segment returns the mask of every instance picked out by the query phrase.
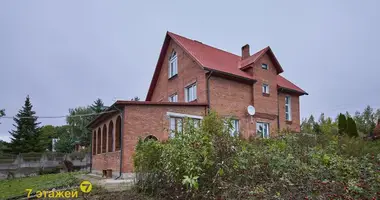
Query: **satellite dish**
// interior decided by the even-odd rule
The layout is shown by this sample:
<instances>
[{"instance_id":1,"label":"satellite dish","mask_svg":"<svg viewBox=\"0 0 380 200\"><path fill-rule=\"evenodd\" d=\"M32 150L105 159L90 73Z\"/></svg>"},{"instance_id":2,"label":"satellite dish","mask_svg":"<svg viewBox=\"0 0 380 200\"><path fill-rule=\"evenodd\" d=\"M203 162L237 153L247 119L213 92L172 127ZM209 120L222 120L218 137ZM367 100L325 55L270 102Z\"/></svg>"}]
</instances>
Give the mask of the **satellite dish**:
<instances>
[{"instance_id":1,"label":"satellite dish","mask_svg":"<svg viewBox=\"0 0 380 200\"><path fill-rule=\"evenodd\" d=\"M247 107L248 114L252 116L255 114L255 110L254 106L250 105Z\"/></svg>"}]
</instances>

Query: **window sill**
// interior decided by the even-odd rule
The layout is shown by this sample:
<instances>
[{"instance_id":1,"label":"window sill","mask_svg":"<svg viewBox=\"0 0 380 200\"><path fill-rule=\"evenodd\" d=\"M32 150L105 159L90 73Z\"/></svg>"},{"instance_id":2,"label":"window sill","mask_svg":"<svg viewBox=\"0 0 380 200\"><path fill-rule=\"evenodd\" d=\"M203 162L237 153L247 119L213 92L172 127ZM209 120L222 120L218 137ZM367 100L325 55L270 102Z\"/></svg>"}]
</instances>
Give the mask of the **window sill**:
<instances>
[{"instance_id":1,"label":"window sill","mask_svg":"<svg viewBox=\"0 0 380 200\"><path fill-rule=\"evenodd\" d=\"M196 103L197 101L197 99L190 101L186 101L186 103Z\"/></svg>"},{"instance_id":2,"label":"window sill","mask_svg":"<svg viewBox=\"0 0 380 200\"><path fill-rule=\"evenodd\" d=\"M174 75L169 78L168 79L168 80L172 80L176 78L177 76L178 78L178 73Z\"/></svg>"},{"instance_id":3,"label":"window sill","mask_svg":"<svg viewBox=\"0 0 380 200\"><path fill-rule=\"evenodd\" d=\"M263 96L268 97L271 95L267 93L262 93Z\"/></svg>"},{"instance_id":4,"label":"window sill","mask_svg":"<svg viewBox=\"0 0 380 200\"><path fill-rule=\"evenodd\" d=\"M287 121L285 121L287 125L288 124L291 125L292 123L292 121L285 120Z\"/></svg>"}]
</instances>

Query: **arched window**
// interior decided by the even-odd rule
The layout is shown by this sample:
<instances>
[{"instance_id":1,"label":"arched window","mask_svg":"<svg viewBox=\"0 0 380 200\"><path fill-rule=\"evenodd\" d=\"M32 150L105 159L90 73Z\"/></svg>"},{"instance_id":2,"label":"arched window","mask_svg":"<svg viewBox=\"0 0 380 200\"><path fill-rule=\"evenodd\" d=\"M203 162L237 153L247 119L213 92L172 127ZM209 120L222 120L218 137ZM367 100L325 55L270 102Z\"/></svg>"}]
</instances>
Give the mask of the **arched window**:
<instances>
[{"instance_id":1,"label":"arched window","mask_svg":"<svg viewBox=\"0 0 380 200\"><path fill-rule=\"evenodd\" d=\"M93 137L92 146L92 154L95 155L96 155L96 131L94 131L93 134L92 139Z\"/></svg>"},{"instance_id":2,"label":"arched window","mask_svg":"<svg viewBox=\"0 0 380 200\"><path fill-rule=\"evenodd\" d=\"M113 121L110 121L108 131L108 152L112 152L113 150L113 141L114 143L113 138Z\"/></svg>"},{"instance_id":3,"label":"arched window","mask_svg":"<svg viewBox=\"0 0 380 200\"><path fill-rule=\"evenodd\" d=\"M101 130L99 126L97 134L97 138L96 142L97 140L97 146L96 144L97 148L97 154L100 154L101 152Z\"/></svg>"},{"instance_id":4,"label":"arched window","mask_svg":"<svg viewBox=\"0 0 380 200\"><path fill-rule=\"evenodd\" d=\"M105 153L107 149L107 128L105 124L103 125L102 136L102 153Z\"/></svg>"},{"instance_id":5,"label":"arched window","mask_svg":"<svg viewBox=\"0 0 380 200\"><path fill-rule=\"evenodd\" d=\"M121 132L121 118L122 117L118 116L116 121L116 125L115 129L116 127L115 140L115 151L116 151L120 150L120 146Z\"/></svg>"},{"instance_id":6,"label":"arched window","mask_svg":"<svg viewBox=\"0 0 380 200\"><path fill-rule=\"evenodd\" d=\"M148 135L144 140L144 142L149 140L153 140L157 141L158 139L153 135Z\"/></svg>"},{"instance_id":7,"label":"arched window","mask_svg":"<svg viewBox=\"0 0 380 200\"><path fill-rule=\"evenodd\" d=\"M173 50L169 58L168 74L169 78L173 77L173 76L177 75L178 71L177 56L176 52Z\"/></svg>"}]
</instances>

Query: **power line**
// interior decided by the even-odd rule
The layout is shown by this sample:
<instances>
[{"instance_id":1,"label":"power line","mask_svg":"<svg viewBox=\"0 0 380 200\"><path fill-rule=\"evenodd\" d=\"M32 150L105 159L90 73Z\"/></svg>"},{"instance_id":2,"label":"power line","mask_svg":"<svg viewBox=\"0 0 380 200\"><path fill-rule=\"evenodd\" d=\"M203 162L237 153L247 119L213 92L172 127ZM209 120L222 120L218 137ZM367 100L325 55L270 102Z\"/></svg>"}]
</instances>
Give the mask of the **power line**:
<instances>
[{"instance_id":1,"label":"power line","mask_svg":"<svg viewBox=\"0 0 380 200\"><path fill-rule=\"evenodd\" d=\"M70 115L52 116L42 116L24 117L10 116L6 116L0 117L0 119L11 119L15 118L22 119L32 119L36 118L47 119L64 118L82 117L86 117L96 115L101 115L101 114L117 112L118 111L114 110L112 111L108 111L97 113L86 114L74 115Z\"/></svg>"}]
</instances>

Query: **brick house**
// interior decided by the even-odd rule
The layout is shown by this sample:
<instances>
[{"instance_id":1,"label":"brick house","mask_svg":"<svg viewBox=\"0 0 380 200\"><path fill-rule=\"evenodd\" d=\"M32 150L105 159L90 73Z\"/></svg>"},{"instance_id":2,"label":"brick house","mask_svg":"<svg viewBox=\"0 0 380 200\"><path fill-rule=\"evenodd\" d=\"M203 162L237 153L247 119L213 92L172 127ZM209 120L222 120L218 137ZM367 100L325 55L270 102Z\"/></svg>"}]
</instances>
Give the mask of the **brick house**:
<instances>
[{"instance_id":1,"label":"brick house","mask_svg":"<svg viewBox=\"0 0 380 200\"><path fill-rule=\"evenodd\" d=\"M167 32L145 101L117 101L102 114L88 125L92 130L92 156L93 170L96 174L105 169L113 169L114 176L133 177L133 162L132 157L138 138L154 138L160 140L165 140L172 136L172 130L180 130L184 116L201 121L210 109L217 111L221 116L232 119L233 127L232 135L237 133L242 137L268 137L276 135L278 130L289 129L295 132L300 132L300 108L299 97L308 93L280 75L283 69L271 49L267 47L251 55L249 45L243 46L241 56L236 55L172 33ZM253 116L248 115L247 110L248 105L253 105L256 111Z\"/></svg>"}]
</instances>

